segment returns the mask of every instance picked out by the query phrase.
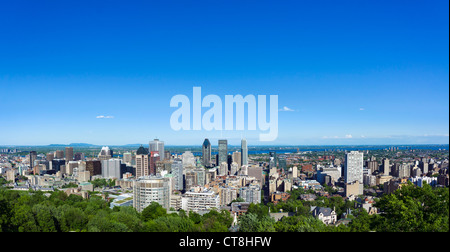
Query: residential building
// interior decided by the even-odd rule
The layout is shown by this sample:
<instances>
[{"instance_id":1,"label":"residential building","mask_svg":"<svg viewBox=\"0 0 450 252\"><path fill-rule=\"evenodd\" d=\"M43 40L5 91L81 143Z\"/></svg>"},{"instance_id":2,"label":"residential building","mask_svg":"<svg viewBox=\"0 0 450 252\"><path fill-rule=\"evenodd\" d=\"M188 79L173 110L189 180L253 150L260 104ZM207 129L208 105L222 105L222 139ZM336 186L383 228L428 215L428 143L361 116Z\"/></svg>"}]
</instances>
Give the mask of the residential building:
<instances>
[{"instance_id":1,"label":"residential building","mask_svg":"<svg viewBox=\"0 0 450 252\"><path fill-rule=\"evenodd\" d=\"M166 178L159 176L143 176L138 178L134 184L133 189L133 195L134 199L133 202L133 206L138 212L142 212L145 208L151 204L151 202L156 202L164 208L168 210L170 209L170 194L171 196L170 180Z\"/></svg>"}]
</instances>

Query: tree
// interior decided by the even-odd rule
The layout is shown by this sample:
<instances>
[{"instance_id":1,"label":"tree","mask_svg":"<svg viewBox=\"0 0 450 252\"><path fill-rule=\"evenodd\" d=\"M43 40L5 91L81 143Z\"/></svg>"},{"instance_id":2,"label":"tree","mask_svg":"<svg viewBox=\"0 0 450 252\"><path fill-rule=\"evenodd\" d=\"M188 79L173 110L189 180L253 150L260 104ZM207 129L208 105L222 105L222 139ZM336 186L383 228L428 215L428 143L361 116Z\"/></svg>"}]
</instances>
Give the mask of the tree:
<instances>
[{"instance_id":1,"label":"tree","mask_svg":"<svg viewBox=\"0 0 450 252\"><path fill-rule=\"evenodd\" d=\"M274 227L275 221L274 219L267 215L263 216L260 220L257 215L252 213L247 213L239 217L239 231L242 232L274 232L276 231Z\"/></svg>"},{"instance_id":2,"label":"tree","mask_svg":"<svg viewBox=\"0 0 450 252\"><path fill-rule=\"evenodd\" d=\"M430 186L426 184L421 188L409 183L391 194L383 196L375 205L381 212L380 219L377 219L376 231L397 232L426 232L433 231L448 232L449 228L448 222L449 214L449 188L438 188L433 190Z\"/></svg>"},{"instance_id":3,"label":"tree","mask_svg":"<svg viewBox=\"0 0 450 252\"><path fill-rule=\"evenodd\" d=\"M155 202L151 202L149 206L148 206L143 210L141 214L144 221L154 220L159 217L166 216L167 214L167 212L159 203Z\"/></svg>"}]
</instances>

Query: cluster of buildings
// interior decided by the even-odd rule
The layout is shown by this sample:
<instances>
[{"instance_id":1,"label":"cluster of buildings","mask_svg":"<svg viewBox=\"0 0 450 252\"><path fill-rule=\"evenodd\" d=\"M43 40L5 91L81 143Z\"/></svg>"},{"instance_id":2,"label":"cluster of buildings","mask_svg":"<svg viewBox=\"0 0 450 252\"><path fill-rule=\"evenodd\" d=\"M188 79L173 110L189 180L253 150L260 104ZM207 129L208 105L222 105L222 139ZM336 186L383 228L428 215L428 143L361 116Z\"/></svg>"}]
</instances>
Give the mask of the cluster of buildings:
<instances>
[{"instance_id":1,"label":"cluster of buildings","mask_svg":"<svg viewBox=\"0 0 450 252\"><path fill-rule=\"evenodd\" d=\"M63 150L58 150L45 154L37 154L34 150L18 162L21 169L13 168L10 163L5 161L8 165L2 166L2 173L12 184L16 190L64 189L66 184L77 184L78 188L65 189L69 193L76 193L88 198L85 192L95 190L92 181L99 178L111 180L115 180L116 189L112 206L131 205L139 211L143 210L152 202L157 202L166 209L192 211L200 213L208 212L212 209L219 209L229 207L232 202L237 200L252 203L261 203L261 190L263 183L262 167L255 163L249 163L247 141L242 138L241 145L241 151L229 152L227 140L218 140L218 154L213 157L210 140L205 139L202 146L202 157L196 157L189 151L179 154L172 154L164 149L164 142L157 139L150 141L148 147L140 146L136 151L126 152L121 155L115 155L109 147L102 147L96 158L86 158L83 153L74 153L73 147L67 147ZM21 175L28 179L19 183L15 180Z\"/></svg>"},{"instance_id":2,"label":"cluster of buildings","mask_svg":"<svg viewBox=\"0 0 450 252\"><path fill-rule=\"evenodd\" d=\"M140 146L137 150L115 155L109 147L103 147L95 158L86 158L83 153L76 152L70 147L45 154L38 154L33 150L25 157L16 157L12 162L6 154L0 154L0 174L13 184L15 190L49 190L65 188L67 184L75 184L79 187L64 189L67 193L89 197L89 191L95 190L92 181L98 178L114 180L116 188L110 189L111 206L133 206L139 213L154 201L168 210L205 213L213 209L226 209L236 215L244 214L251 203L272 202L276 204L289 198L291 189L302 188L315 192L301 195L301 200L314 201L318 196L330 196L323 188L327 186L334 188L339 195L349 200L355 200L372 215L378 212L372 205L374 201L367 192L375 192L373 188L383 184L381 193L391 193L410 181L418 186L422 186L426 183L432 186L449 186L448 160L438 161L428 157L412 160L394 161L384 158L377 160L374 156L364 159L364 153L359 151L347 151L342 161L333 155L314 157L304 154L303 160L324 161L297 167L298 155L285 155L270 151L266 161L249 157L246 139L242 139L240 151L229 151L227 140L218 140L218 151L213 155L210 139L204 139L201 156L195 156L190 150L180 154L174 154L164 149L164 142L157 139L150 141L148 147ZM311 207L311 214L327 224L339 223L334 209L319 207ZM280 218L290 213L270 213L275 218ZM26 181L16 182L18 176L27 177ZM396 150L389 148L389 153Z\"/></svg>"}]
</instances>

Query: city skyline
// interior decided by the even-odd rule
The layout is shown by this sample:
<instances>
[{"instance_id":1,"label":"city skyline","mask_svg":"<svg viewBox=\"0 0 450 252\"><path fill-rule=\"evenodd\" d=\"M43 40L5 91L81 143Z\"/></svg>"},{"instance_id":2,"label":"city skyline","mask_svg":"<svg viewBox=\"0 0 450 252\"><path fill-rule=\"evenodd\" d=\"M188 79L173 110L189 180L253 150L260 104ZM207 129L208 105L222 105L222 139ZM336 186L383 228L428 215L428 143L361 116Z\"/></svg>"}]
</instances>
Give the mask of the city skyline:
<instances>
[{"instance_id":1,"label":"city skyline","mask_svg":"<svg viewBox=\"0 0 450 252\"><path fill-rule=\"evenodd\" d=\"M334 1L314 2L288 1L281 3L267 1L249 2L207 2L187 3L183 1L109 3L73 2L23 2L5 2L0 10L0 25L5 39L0 40L0 88L2 96L0 100L0 146L11 146L86 143L100 145L148 144L150 140L159 138L168 146L200 145L206 137L215 145L218 139L228 139L228 144L238 146L242 138L246 138L250 145L320 145L449 144L449 30L448 1L403 3L387 1L368 2L352 1L338 3ZM182 94L192 99L192 88L202 87L202 96L213 94L222 98L226 95L278 95L278 139L271 142L258 141L259 130L205 131L173 131L170 126L170 116L176 110L169 105L172 96Z\"/></svg>"}]
</instances>

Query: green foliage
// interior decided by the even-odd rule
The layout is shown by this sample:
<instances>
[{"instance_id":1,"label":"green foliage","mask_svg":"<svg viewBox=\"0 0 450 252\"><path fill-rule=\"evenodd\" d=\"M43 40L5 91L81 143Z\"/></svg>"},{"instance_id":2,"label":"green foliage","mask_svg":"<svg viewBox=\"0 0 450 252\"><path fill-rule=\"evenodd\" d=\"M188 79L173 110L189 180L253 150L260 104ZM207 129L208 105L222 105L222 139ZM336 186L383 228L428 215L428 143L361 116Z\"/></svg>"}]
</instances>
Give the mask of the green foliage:
<instances>
[{"instance_id":1,"label":"green foliage","mask_svg":"<svg viewBox=\"0 0 450 252\"><path fill-rule=\"evenodd\" d=\"M432 188L427 184L422 188L409 184L389 195L385 195L376 201L375 207L381 209L381 214L370 215L363 209L354 209L354 202L345 200L339 197L319 197L313 202L302 201L298 199L303 190L294 190L289 200L276 204L250 204L247 213L239 217L240 232L368 232L372 231L383 232L449 232L449 188ZM169 214L162 206L155 202L152 203L139 214L133 207L116 207L110 210L108 202L95 195L88 200L74 194L67 196L63 191L56 191L47 196L41 191L12 191L0 187L0 231L5 232L121 232L227 232L233 221L233 216L226 210L221 211L213 210L203 215L193 212L186 213L185 211ZM347 217L350 221L349 225L327 226L320 221L312 217L309 209L311 205L335 208L338 215L344 212L348 209L352 209L352 214ZM277 222L269 215L269 210L273 212L279 212L282 208L284 212L296 212L295 216L285 217Z\"/></svg>"},{"instance_id":2,"label":"green foliage","mask_svg":"<svg viewBox=\"0 0 450 252\"><path fill-rule=\"evenodd\" d=\"M286 217L275 223L275 230L278 232L323 232L327 230L327 226L317 219L312 216L303 216L299 215L301 216L296 216Z\"/></svg>"},{"instance_id":3,"label":"green foliage","mask_svg":"<svg viewBox=\"0 0 450 252\"><path fill-rule=\"evenodd\" d=\"M405 186L391 194L383 197L376 203L376 207L379 207L382 213L377 221L376 227L377 231L394 232L428 232L432 231L449 232L449 188L437 188L433 190L430 186L426 184L421 188L410 184Z\"/></svg>"},{"instance_id":4,"label":"green foliage","mask_svg":"<svg viewBox=\"0 0 450 252\"><path fill-rule=\"evenodd\" d=\"M251 213L247 213L239 218L239 228L240 232L274 232L276 231L275 226L275 220L269 216L265 215L260 218L255 214Z\"/></svg>"}]
</instances>

